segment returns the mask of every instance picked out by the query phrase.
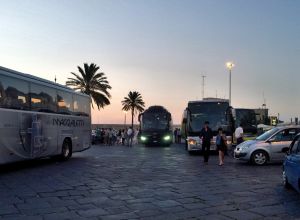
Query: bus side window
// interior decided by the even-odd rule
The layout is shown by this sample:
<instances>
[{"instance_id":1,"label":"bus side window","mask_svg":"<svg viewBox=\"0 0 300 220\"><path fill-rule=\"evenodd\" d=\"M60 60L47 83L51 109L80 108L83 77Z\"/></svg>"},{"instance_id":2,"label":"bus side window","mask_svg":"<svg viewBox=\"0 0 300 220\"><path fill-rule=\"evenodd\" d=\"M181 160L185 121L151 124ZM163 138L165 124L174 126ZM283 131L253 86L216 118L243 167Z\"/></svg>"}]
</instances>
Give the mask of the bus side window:
<instances>
[{"instance_id":1,"label":"bus side window","mask_svg":"<svg viewBox=\"0 0 300 220\"><path fill-rule=\"evenodd\" d=\"M27 110L29 109L29 83L25 81L16 78L0 75L0 106L6 108L16 109Z\"/></svg>"},{"instance_id":2,"label":"bus side window","mask_svg":"<svg viewBox=\"0 0 300 220\"><path fill-rule=\"evenodd\" d=\"M54 113L57 111L56 102L56 90L45 86L37 85L32 83L31 86L31 110L36 111L45 112L49 112Z\"/></svg>"},{"instance_id":3,"label":"bus side window","mask_svg":"<svg viewBox=\"0 0 300 220\"><path fill-rule=\"evenodd\" d=\"M78 95L73 95L73 102L74 110L74 114L78 116L89 116L90 112L89 114L90 103L89 98Z\"/></svg>"},{"instance_id":4,"label":"bus side window","mask_svg":"<svg viewBox=\"0 0 300 220\"><path fill-rule=\"evenodd\" d=\"M65 114L72 114L73 112L73 101L72 94L67 92L61 91L57 91L57 97L58 113Z\"/></svg>"}]
</instances>

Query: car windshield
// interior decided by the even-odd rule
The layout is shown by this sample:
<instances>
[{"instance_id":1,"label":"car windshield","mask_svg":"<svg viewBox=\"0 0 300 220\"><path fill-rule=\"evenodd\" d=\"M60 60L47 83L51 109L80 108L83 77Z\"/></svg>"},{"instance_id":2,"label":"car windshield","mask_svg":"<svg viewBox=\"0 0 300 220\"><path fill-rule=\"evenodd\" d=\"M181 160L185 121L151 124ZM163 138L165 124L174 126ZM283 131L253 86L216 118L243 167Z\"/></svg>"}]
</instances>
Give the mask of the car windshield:
<instances>
[{"instance_id":1,"label":"car windshield","mask_svg":"<svg viewBox=\"0 0 300 220\"><path fill-rule=\"evenodd\" d=\"M279 131L279 128L274 128L270 130L257 137L256 140L262 141L266 141L268 139L273 135Z\"/></svg>"}]
</instances>

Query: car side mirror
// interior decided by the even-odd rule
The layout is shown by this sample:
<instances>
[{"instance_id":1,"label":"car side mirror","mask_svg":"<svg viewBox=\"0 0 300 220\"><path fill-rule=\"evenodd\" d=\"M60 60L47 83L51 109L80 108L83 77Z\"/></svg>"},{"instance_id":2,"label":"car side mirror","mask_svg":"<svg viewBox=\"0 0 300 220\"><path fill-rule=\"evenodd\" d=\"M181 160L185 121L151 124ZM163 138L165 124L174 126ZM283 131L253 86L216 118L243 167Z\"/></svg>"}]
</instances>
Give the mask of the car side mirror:
<instances>
[{"instance_id":1,"label":"car side mirror","mask_svg":"<svg viewBox=\"0 0 300 220\"><path fill-rule=\"evenodd\" d=\"M269 143L276 142L277 141L276 138L272 138L267 141Z\"/></svg>"}]
</instances>

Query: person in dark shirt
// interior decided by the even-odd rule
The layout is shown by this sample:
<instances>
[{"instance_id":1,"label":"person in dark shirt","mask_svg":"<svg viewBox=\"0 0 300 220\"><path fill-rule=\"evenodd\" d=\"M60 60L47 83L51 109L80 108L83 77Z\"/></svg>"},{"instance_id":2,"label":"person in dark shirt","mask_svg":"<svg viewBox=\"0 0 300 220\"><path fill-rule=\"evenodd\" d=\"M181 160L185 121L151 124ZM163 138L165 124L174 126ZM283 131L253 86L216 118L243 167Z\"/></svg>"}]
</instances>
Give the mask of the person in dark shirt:
<instances>
[{"instance_id":1,"label":"person in dark shirt","mask_svg":"<svg viewBox=\"0 0 300 220\"><path fill-rule=\"evenodd\" d=\"M207 164L208 162L210 150L211 140L213 137L213 133L211 129L210 127L209 129L209 123L207 120L204 124L204 126L201 131L200 134L200 139L202 139L202 150L204 158L204 163Z\"/></svg>"}]
</instances>

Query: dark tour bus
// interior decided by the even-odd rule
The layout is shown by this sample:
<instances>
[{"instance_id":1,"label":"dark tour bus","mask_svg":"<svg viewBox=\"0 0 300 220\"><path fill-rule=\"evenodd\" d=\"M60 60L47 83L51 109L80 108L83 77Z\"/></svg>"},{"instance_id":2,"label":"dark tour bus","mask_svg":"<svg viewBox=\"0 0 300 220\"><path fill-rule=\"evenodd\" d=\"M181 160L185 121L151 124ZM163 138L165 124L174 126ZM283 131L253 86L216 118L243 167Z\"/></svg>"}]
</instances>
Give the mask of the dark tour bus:
<instances>
[{"instance_id":1,"label":"dark tour bus","mask_svg":"<svg viewBox=\"0 0 300 220\"><path fill-rule=\"evenodd\" d=\"M170 146L173 140L172 127L172 120L171 113L163 107L161 106L151 106L142 113L139 116L140 128L139 141L144 144L147 145L163 145Z\"/></svg>"},{"instance_id":2,"label":"dark tour bus","mask_svg":"<svg viewBox=\"0 0 300 220\"><path fill-rule=\"evenodd\" d=\"M256 114L254 110L252 109L235 108L233 111L233 113L235 121L235 127L237 127L240 125L242 125L244 133L244 134L249 135L253 134L257 134L257 125Z\"/></svg>"}]
</instances>

